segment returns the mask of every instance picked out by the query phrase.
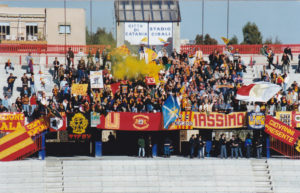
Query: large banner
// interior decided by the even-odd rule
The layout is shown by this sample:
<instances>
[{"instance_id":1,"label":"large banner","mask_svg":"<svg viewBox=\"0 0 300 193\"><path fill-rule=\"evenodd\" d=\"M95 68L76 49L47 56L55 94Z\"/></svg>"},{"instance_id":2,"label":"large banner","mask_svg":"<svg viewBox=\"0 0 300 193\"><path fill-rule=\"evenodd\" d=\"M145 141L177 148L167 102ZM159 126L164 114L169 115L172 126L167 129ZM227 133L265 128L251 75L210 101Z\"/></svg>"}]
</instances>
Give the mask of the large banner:
<instances>
[{"instance_id":1,"label":"large banner","mask_svg":"<svg viewBox=\"0 0 300 193\"><path fill-rule=\"evenodd\" d=\"M72 84L71 91L72 94L81 95L81 96L85 96L87 95L88 85L89 84Z\"/></svg>"},{"instance_id":2,"label":"large banner","mask_svg":"<svg viewBox=\"0 0 300 193\"><path fill-rule=\"evenodd\" d=\"M270 116L266 116L265 127L265 132L267 133L273 137L289 145L293 146L296 142L300 133L296 130L288 125Z\"/></svg>"},{"instance_id":3,"label":"large banner","mask_svg":"<svg viewBox=\"0 0 300 193\"><path fill-rule=\"evenodd\" d=\"M194 112L192 111L184 112L186 111L181 111L179 114L179 116L175 121L170 127L169 130L177 130L184 129L182 130L189 129L193 129L194 121Z\"/></svg>"},{"instance_id":4,"label":"large banner","mask_svg":"<svg viewBox=\"0 0 300 193\"><path fill-rule=\"evenodd\" d=\"M257 113L251 112L253 113L248 113L248 129L264 129L265 123L265 115L262 113L261 112Z\"/></svg>"},{"instance_id":5,"label":"large banner","mask_svg":"<svg viewBox=\"0 0 300 193\"><path fill-rule=\"evenodd\" d=\"M96 89L103 88L103 77L102 70L100 71L90 71L90 81L91 87L92 89Z\"/></svg>"},{"instance_id":6,"label":"large banner","mask_svg":"<svg viewBox=\"0 0 300 193\"><path fill-rule=\"evenodd\" d=\"M67 128L67 116L65 112L59 112L62 118L62 119L56 117L50 118L50 126L49 130L50 132L65 131Z\"/></svg>"},{"instance_id":7,"label":"large banner","mask_svg":"<svg viewBox=\"0 0 300 193\"><path fill-rule=\"evenodd\" d=\"M125 22L125 40L129 42L132 45L140 45L141 43L148 44L148 23L140 22ZM146 40L147 41L142 41L142 40Z\"/></svg>"},{"instance_id":8,"label":"large banner","mask_svg":"<svg viewBox=\"0 0 300 193\"><path fill-rule=\"evenodd\" d=\"M195 112L194 115L194 128L203 129L224 129L241 128L246 126L246 112L236 112L228 114L220 113L209 113L211 114Z\"/></svg>"},{"instance_id":9,"label":"large banner","mask_svg":"<svg viewBox=\"0 0 300 193\"><path fill-rule=\"evenodd\" d=\"M149 44L152 45L164 45L168 40L168 39L173 37L173 24L171 23L149 23Z\"/></svg>"},{"instance_id":10,"label":"large banner","mask_svg":"<svg viewBox=\"0 0 300 193\"><path fill-rule=\"evenodd\" d=\"M24 114L22 113L0 113L0 132L12 132L17 130L21 130L24 128L25 118Z\"/></svg>"},{"instance_id":11,"label":"large banner","mask_svg":"<svg viewBox=\"0 0 300 193\"><path fill-rule=\"evenodd\" d=\"M141 113L119 112L111 112L106 116L101 115L101 121L100 125L97 126L97 128L102 129L116 130L135 131L155 131L162 130L162 117L161 113Z\"/></svg>"},{"instance_id":12,"label":"large banner","mask_svg":"<svg viewBox=\"0 0 300 193\"><path fill-rule=\"evenodd\" d=\"M79 140L80 139L84 140L89 139L91 138L90 129L90 116L88 113L84 114L80 112L76 113L75 113L68 115L67 119L68 123L68 130L69 138L71 139L75 139Z\"/></svg>"}]
</instances>

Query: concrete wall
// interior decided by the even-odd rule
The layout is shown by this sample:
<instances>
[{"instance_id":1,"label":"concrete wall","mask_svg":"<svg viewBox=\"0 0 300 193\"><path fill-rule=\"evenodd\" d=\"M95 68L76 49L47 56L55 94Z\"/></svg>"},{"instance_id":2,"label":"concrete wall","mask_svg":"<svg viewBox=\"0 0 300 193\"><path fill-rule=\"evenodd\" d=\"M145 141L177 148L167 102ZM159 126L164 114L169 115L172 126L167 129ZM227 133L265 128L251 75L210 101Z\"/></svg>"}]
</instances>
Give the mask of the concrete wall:
<instances>
[{"instance_id":1,"label":"concrete wall","mask_svg":"<svg viewBox=\"0 0 300 193\"><path fill-rule=\"evenodd\" d=\"M85 14L85 10L83 9L67 9L66 16L66 24L71 26L71 34L67 34L67 44L70 45L85 45L86 43L86 31ZM46 38L48 42L48 44L64 44L64 40L65 36L64 34L59 34L59 25L64 25L64 9L50 8L49 8L46 13L47 17L46 26L47 32L47 36Z\"/></svg>"},{"instance_id":2,"label":"concrete wall","mask_svg":"<svg viewBox=\"0 0 300 193\"><path fill-rule=\"evenodd\" d=\"M116 38L117 36L117 47L118 47L124 44L125 38L125 24L122 22L120 22L116 24L117 33Z\"/></svg>"}]
</instances>

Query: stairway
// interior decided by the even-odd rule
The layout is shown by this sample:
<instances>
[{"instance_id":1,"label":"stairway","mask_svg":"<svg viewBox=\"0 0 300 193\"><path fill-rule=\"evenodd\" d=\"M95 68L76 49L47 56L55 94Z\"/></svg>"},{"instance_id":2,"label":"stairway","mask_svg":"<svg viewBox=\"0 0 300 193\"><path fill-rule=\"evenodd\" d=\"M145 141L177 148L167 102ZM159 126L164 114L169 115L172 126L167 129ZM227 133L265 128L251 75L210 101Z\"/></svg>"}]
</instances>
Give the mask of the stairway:
<instances>
[{"instance_id":1,"label":"stairway","mask_svg":"<svg viewBox=\"0 0 300 193\"><path fill-rule=\"evenodd\" d=\"M254 179L254 183L256 192L274 192L271 190L273 190L270 172L267 160L261 159L253 159L252 158L251 163Z\"/></svg>"},{"instance_id":2,"label":"stairway","mask_svg":"<svg viewBox=\"0 0 300 193\"><path fill-rule=\"evenodd\" d=\"M59 160L48 160L46 161L45 170L45 177L44 175L45 181L45 192L64 192L64 180L63 165L63 161Z\"/></svg>"}]
</instances>

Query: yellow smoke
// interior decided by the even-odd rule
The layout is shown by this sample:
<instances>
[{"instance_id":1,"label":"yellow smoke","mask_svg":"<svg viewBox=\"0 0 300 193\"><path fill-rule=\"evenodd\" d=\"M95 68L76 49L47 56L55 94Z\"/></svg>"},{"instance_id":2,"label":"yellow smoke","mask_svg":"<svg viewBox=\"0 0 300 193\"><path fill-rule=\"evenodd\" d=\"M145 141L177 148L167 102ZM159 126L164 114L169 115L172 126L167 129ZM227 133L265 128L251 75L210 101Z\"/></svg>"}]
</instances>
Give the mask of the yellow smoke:
<instances>
[{"instance_id":1,"label":"yellow smoke","mask_svg":"<svg viewBox=\"0 0 300 193\"><path fill-rule=\"evenodd\" d=\"M155 81L158 82L159 78L158 73L159 75L159 71L163 69L163 65L158 65L153 61L147 64L144 60L139 60L137 57L133 56L124 56L122 57L118 57L118 60L114 62L113 66L112 67L112 73L115 78L120 80L138 78L147 76L155 78Z\"/></svg>"}]
</instances>

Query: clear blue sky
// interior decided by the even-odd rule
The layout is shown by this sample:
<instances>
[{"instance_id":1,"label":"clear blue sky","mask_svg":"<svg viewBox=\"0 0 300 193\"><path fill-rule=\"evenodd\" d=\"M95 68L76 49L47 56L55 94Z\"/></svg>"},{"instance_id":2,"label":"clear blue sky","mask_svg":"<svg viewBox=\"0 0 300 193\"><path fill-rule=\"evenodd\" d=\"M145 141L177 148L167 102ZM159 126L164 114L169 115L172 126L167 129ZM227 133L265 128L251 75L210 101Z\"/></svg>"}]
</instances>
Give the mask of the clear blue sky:
<instances>
[{"instance_id":1,"label":"clear blue sky","mask_svg":"<svg viewBox=\"0 0 300 193\"><path fill-rule=\"evenodd\" d=\"M242 33L242 28L248 21L256 23L262 33L264 39L271 37L275 39L276 35L283 43L292 44L300 44L300 1L283 1L265 2L230 2L230 21L229 38L236 34L240 42L243 38ZM210 2L205 2L205 17L204 32L209 34L220 42L221 42L220 36L226 37L227 3L218 1L212 1ZM202 12L202 1L185 1L180 2L182 19L181 28L181 39L194 39L197 34L202 34ZM104 27L110 31L114 31L115 29L113 0L109 1L97 1L93 2L93 31L95 31L97 27ZM11 7L63 7L63 1L60 2L56 1L52 2L43 0L39 1L26 1L16 1L12 2L8 1L2 1L1 4L7 4ZM67 2L67 7L72 8L84 8L86 11L86 20L88 27L90 22L89 17L89 2Z\"/></svg>"}]
</instances>

